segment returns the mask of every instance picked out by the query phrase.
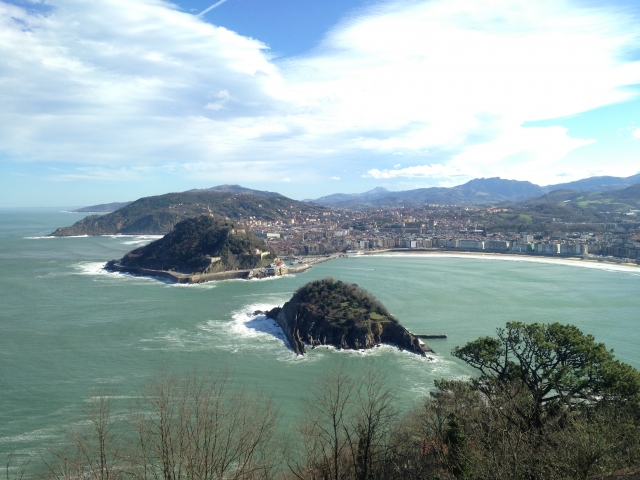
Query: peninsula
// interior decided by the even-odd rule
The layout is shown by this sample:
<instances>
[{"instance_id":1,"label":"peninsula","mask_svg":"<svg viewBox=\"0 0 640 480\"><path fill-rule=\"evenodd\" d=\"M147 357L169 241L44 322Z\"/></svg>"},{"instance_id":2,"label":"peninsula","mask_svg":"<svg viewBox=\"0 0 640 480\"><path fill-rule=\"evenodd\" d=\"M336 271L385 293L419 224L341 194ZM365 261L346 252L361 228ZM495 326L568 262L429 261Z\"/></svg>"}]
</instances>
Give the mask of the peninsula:
<instances>
[{"instance_id":1,"label":"peninsula","mask_svg":"<svg viewBox=\"0 0 640 480\"><path fill-rule=\"evenodd\" d=\"M310 282L297 290L293 297L281 307L277 307L267 312L260 312L275 320L284 332L291 347L297 354L305 354L305 344L313 347L328 345L343 349L369 349L384 343L424 356L432 350L400 324L377 299L368 292L356 285L327 278Z\"/></svg>"}]
</instances>

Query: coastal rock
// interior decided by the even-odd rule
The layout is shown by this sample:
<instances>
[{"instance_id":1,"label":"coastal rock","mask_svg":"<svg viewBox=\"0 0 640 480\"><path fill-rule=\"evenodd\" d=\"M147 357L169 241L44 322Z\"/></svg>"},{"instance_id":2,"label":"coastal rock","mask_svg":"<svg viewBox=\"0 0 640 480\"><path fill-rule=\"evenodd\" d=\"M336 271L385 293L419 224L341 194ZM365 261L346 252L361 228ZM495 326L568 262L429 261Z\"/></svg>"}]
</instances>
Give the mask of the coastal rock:
<instances>
[{"instance_id":1,"label":"coastal rock","mask_svg":"<svg viewBox=\"0 0 640 480\"><path fill-rule=\"evenodd\" d=\"M383 305L370 294L356 285L327 278L311 282L300 288L288 302L265 313L267 317L274 319L282 329L292 349L298 354L304 354L306 344L314 348L321 345L330 345L343 349L353 349L357 350L373 348L383 343L395 345L399 348L424 356L432 350L402 326L387 310Z\"/></svg>"}]
</instances>

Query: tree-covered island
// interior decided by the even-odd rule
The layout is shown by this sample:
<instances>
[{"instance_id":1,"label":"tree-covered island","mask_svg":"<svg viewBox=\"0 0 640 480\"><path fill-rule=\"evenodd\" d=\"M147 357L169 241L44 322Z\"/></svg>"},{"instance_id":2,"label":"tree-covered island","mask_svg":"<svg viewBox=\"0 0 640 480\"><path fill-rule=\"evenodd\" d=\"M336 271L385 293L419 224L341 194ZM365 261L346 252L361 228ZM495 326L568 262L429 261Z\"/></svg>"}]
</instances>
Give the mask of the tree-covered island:
<instances>
[{"instance_id":1,"label":"tree-covered island","mask_svg":"<svg viewBox=\"0 0 640 480\"><path fill-rule=\"evenodd\" d=\"M173 230L162 238L128 253L122 259L110 262L106 268L135 268L159 271L169 271L184 274L207 274L264 267L274 261L275 257L264 242L243 226L215 215L203 215L184 220L176 225Z\"/></svg>"},{"instance_id":2,"label":"tree-covered island","mask_svg":"<svg viewBox=\"0 0 640 480\"><path fill-rule=\"evenodd\" d=\"M344 349L370 349L383 343L391 344L423 356L432 350L402 326L377 299L368 292L356 285L328 278L314 281L301 287L283 307L277 307L266 313L269 318L274 318L283 330L293 350L298 354L305 354L305 345L313 346L330 345Z\"/></svg>"}]
</instances>

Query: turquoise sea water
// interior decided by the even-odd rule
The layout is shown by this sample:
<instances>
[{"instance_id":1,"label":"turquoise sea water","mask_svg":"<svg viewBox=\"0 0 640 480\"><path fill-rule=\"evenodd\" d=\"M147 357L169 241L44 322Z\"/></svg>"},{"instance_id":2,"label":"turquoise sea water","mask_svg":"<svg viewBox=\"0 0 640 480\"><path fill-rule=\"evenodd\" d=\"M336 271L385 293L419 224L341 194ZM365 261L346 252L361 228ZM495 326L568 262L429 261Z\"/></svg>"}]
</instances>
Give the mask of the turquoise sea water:
<instances>
[{"instance_id":1,"label":"turquoise sea water","mask_svg":"<svg viewBox=\"0 0 640 480\"><path fill-rule=\"evenodd\" d=\"M640 368L640 269L549 260L525 261L511 257L466 257L459 255L387 255L344 258L324 263L296 276L256 281L229 281L192 286L170 285L157 280L105 273L101 268L105 262L153 239L149 237L108 237L44 238L53 230L82 218L82 214L45 210L0 210L0 456L14 449L21 455L32 454L60 437L61 429L81 419L81 411L93 388L108 382L119 399L116 407L126 411L127 402L137 394L138 387L161 367L176 371L228 368L233 378L273 395L286 420L295 417L299 400L326 370L341 360L354 373L370 362L389 373L399 390L399 399L407 405L433 388L433 379L461 377L473 373L448 353L453 347L482 336L491 335L509 320L572 323L606 343L621 360ZM283 304L303 283L328 276L360 285L377 296L408 329L417 333L446 333L450 338L428 342L436 351L433 362L386 346L363 353L318 349L298 358L286 347L280 331L270 320L250 315L253 311Z\"/></svg>"}]
</instances>

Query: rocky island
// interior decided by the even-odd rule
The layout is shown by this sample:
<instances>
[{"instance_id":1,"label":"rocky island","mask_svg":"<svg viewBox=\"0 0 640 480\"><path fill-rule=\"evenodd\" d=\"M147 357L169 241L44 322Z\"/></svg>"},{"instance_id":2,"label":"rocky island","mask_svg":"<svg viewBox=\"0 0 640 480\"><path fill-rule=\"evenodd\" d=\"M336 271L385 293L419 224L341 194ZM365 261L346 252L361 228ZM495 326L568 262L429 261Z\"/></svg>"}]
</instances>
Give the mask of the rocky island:
<instances>
[{"instance_id":1,"label":"rocky island","mask_svg":"<svg viewBox=\"0 0 640 480\"><path fill-rule=\"evenodd\" d=\"M121 259L108 262L107 269L152 276L165 276L178 281L183 277L192 281L179 283L193 283L193 277L209 280L212 274L221 274L225 272L239 272L242 275L230 278L241 278L243 274L247 274L253 269L259 269L268 265L275 260L275 255L263 241L242 226L221 217L212 215L203 215L187 219L175 225L174 229L162 238L128 253Z\"/></svg>"},{"instance_id":2,"label":"rocky island","mask_svg":"<svg viewBox=\"0 0 640 480\"><path fill-rule=\"evenodd\" d=\"M328 278L314 281L302 286L283 307L277 307L267 312L260 312L275 320L283 330L293 350L298 354L305 354L305 344L314 348L321 345L330 345L344 349L369 349L384 343L424 356L432 350L402 326L376 298L356 285Z\"/></svg>"}]
</instances>

